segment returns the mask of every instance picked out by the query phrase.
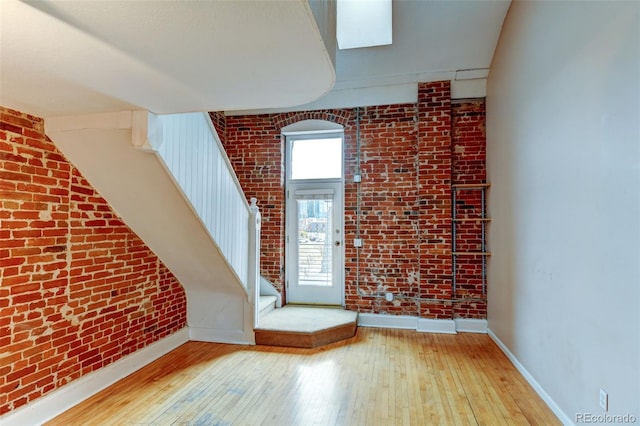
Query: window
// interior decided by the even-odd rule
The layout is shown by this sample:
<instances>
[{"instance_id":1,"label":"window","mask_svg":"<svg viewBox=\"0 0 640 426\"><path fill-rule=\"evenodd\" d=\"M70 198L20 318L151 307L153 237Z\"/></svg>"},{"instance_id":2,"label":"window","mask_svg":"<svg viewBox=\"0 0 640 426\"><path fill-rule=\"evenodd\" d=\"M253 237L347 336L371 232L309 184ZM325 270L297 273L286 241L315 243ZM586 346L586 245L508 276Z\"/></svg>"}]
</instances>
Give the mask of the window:
<instances>
[{"instance_id":1,"label":"window","mask_svg":"<svg viewBox=\"0 0 640 426\"><path fill-rule=\"evenodd\" d=\"M342 50L347 49L369 47L373 46L388 45L392 43L392 0L338 0L336 9L337 17L336 27L338 47Z\"/></svg>"},{"instance_id":2,"label":"window","mask_svg":"<svg viewBox=\"0 0 640 426\"><path fill-rule=\"evenodd\" d=\"M342 178L343 169L342 166L343 161L342 150L342 138L330 137L332 138L299 139L291 138L291 170L290 179L294 180L317 179L329 179Z\"/></svg>"}]
</instances>

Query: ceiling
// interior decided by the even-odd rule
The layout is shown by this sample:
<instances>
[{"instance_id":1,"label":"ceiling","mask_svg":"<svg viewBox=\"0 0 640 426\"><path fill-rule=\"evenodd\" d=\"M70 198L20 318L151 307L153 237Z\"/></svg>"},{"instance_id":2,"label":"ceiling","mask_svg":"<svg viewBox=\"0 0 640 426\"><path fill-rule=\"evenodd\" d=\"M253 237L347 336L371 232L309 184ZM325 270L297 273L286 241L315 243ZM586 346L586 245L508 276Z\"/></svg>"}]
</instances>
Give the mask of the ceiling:
<instances>
[{"instance_id":1,"label":"ceiling","mask_svg":"<svg viewBox=\"0 0 640 426\"><path fill-rule=\"evenodd\" d=\"M0 5L0 105L45 117L137 109L145 109L157 113L225 110L231 113L388 103L414 96L416 82L449 79L456 82L461 93L481 94L504 18L510 4L509 0L393 0L393 45L331 52L325 47L332 42L319 28L325 28L306 0L187 1L67 1L1 0Z\"/></svg>"}]
</instances>

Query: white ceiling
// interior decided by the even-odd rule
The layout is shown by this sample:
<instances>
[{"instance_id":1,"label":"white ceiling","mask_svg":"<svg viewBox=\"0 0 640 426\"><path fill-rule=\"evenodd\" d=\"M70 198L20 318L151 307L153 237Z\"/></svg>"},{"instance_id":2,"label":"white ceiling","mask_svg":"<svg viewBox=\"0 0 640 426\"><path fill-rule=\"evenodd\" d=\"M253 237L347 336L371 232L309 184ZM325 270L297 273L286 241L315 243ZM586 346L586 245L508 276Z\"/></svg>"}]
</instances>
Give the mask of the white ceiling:
<instances>
[{"instance_id":1,"label":"white ceiling","mask_svg":"<svg viewBox=\"0 0 640 426\"><path fill-rule=\"evenodd\" d=\"M335 69L306 0L153 1L66 1L0 0L0 104L44 117L136 109L146 109L156 113L223 110L232 111L287 109L303 104L325 107L383 103L412 94L416 82L456 78L456 70L478 70L467 74L481 81L486 76L510 0L393 0L393 45L338 51L335 55Z\"/></svg>"}]
</instances>

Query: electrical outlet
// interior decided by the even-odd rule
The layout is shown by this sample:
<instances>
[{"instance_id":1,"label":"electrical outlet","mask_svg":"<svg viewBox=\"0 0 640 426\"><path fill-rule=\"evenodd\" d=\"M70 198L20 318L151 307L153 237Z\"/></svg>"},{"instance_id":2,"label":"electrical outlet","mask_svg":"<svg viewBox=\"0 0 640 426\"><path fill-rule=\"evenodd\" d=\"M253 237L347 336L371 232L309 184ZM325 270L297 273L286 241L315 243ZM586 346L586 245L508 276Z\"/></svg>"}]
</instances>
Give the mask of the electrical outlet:
<instances>
[{"instance_id":1,"label":"electrical outlet","mask_svg":"<svg viewBox=\"0 0 640 426\"><path fill-rule=\"evenodd\" d=\"M608 395L606 391L604 391L601 387L599 395L599 403L602 409L605 409L603 410L608 411Z\"/></svg>"}]
</instances>

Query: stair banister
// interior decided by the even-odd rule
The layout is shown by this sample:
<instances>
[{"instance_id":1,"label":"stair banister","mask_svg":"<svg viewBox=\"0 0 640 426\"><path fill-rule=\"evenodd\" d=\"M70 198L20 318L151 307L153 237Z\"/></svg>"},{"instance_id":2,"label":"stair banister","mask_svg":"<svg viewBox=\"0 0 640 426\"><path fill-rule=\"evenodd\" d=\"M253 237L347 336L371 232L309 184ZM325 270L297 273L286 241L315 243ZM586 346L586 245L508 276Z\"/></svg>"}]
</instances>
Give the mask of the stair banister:
<instances>
[{"instance_id":1,"label":"stair banister","mask_svg":"<svg viewBox=\"0 0 640 426\"><path fill-rule=\"evenodd\" d=\"M252 292L250 274L252 267L249 262L251 225L247 226L250 221L251 211L229 160L208 115L204 113L189 113L157 116L149 120L158 120L162 130L155 134L161 133L161 141L155 150L179 187L233 269L249 296Z\"/></svg>"}]
</instances>

